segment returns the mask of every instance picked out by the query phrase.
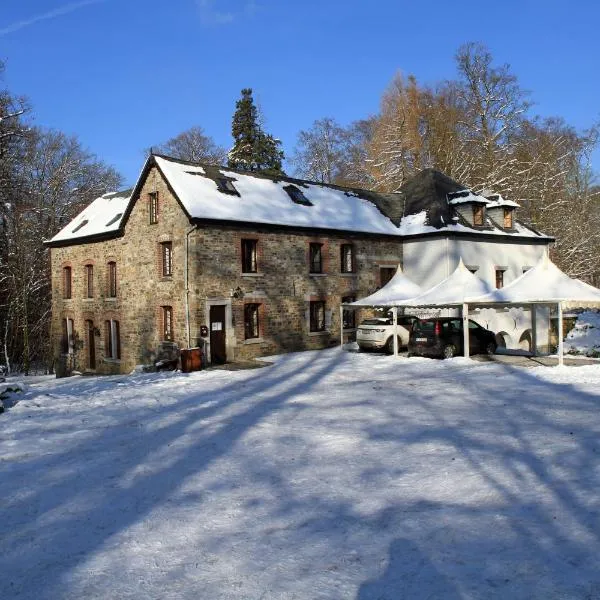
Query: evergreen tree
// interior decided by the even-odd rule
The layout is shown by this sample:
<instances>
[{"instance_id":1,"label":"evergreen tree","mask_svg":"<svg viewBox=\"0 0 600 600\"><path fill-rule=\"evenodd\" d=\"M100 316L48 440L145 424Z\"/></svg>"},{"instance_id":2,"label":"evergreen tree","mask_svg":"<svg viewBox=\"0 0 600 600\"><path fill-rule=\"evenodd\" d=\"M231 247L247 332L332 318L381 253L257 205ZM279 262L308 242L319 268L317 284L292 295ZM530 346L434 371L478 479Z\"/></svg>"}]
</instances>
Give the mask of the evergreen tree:
<instances>
[{"instance_id":1,"label":"evergreen tree","mask_svg":"<svg viewBox=\"0 0 600 600\"><path fill-rule=\"evenodd\" d=\"M232 122L232 135L234 139L234 145L228 154L228 165L232 168L248 171L256 171L271 174L282 174L281 168L284 155L280 147L282 142L272 136L263 132L258 120L258 111L253 101L251 88L241 90L242 96L236 103L236 109Z\"/></svg>"}]
</instances>

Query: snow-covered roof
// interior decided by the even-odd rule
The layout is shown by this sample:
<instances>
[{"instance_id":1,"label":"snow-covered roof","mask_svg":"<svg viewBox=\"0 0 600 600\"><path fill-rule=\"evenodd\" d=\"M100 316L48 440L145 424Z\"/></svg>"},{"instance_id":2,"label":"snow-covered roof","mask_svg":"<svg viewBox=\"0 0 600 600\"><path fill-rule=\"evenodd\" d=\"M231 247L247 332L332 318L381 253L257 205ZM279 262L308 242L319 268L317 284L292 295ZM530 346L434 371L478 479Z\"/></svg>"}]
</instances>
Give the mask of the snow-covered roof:
<instances>
[{"instance_id":1,"label":"snow-covered roof","mask_svg":"<svg viewBox=\"0 0 600 600\"><path fill-rule=\"evenodd\" d=\"M545 257L536 265L511 283L488 294L473 298L474 302L482 303L495 302L517 303L574 301L589 302L600 302L600 289L596 288L577 279L573 279L563 272L549 259Z\"/></svg>"},{"instance_id":2,"label":"snow-covered roof","mask_svg":"<svg viewBox=\"0 0 600 600\"><path fill-rule=\"evenodd\" d=\"M473 192L469 189L465 189L454 192L448 194L448 205L457 205L467 203L478 203L487 205L489 203L488 199Z\"/></svg>"},{"instance_id":3,"label":"snow-covered roof","mask_svg":"<svg viewBox=\"0 0 600 600\"><path fill-rule=\"evenodd\" d=\"M369 296L358 300L352 303L353 306L394 306L398 301L412 298L422 293L421 287L405 276L399 266L397 271L390 281L384 286Z\"/></svg>"},{"instance_id":4,"label":"snow-covered roof","mask_svg":"<svg viewBox=\"0 0 600 600\"><path fill-rule=\"evenodd\" d=\"M521 206L514 201L503 198L501 194L487 195L486 197L488 201L487 208L489 209L502 207L511 208L518 208Z\"/></svg>"},{"instance_id":5,"label":"snow-covered roof","mask_svg":"<svg viewBox=\"0 0 600 600\"><path fill-rule=\"evenodd\" d=\"M193 163L159 155L151 155L146 162L134 191L107 194L96 200L47 243L66 246L69 242L103 239L103 235L120 235L150 167L157 165L190 219L202 219L396 236L408 238L418 236L447 233L527 238L545 240L552 239L515 221L513 230L507 231L489 220L485 228L470 227L468 223L458 222L453 208L448 204L472 201L473 196L489 205L489 200L475 195L438 171L427 169L408 180L398 193L384 193L305 181L287 177L235 171L227 168Z\"/></svg>"},{"instance_id":6,"label":"snow-covered roof","mask_svg":"<svg viewBox=\"0 0 600 600\"><path fill-rule=\"evenodd\" d=\"M461 259L458 266L452 274L445 279L422 294L413 298L394 303L405 306L442 306L459 305L465 302L470 298L483 295L488 293L492 290L489 285L467 269Z\"/></svg>"},{"instance_id":7,"label":"snow-covered roof","mask_svg":"<svg viewBox=\"0 0 600 600\"><path fill-rule=\"evenodd\" d=\"M204 168L156 156L155 160L190 217L195 218L257 223L394 235L398 235L398 229L372 202L354 193L328 186L311 183L293 184L286 177L279 180L242 173L219 167L218 173L232 183L239 195L221 192L214 178L208 176ZM300 190L307 201L303 203L296 202L286 190L291 185Z\"/></svg>"},{"instance_id":8,"label":"snow-covered roof","mask_svg":"<svg viewBox=\"0 0 600 600\"><path fill-rule=\"evenodd\" d=\"M49 241L53 242L65 241L111 233L118 230L131 197L132 189L120 192L108 193L96 199Z\"/></svg>"}]
</instances>

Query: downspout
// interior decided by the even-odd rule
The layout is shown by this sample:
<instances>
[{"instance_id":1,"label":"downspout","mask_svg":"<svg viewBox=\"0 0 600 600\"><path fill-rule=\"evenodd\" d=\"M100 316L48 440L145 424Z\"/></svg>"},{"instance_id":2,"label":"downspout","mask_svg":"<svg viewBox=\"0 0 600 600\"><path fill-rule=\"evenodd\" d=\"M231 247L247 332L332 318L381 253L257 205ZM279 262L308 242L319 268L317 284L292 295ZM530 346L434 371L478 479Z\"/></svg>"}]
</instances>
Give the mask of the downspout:
<instances>
[{"instance_id":1,"label":"downspout","mask_svg":"<svg viewBox=\"0 0 600 600\"><path fill-rule=\"evenodd\" d=\"M450 273L450 263L449 242L449 238L447 235L445 239L446 243L446 269L447 267L446 277L449 277Z\"/></svg>"},{"instance_id":2,"label":"downspout","mask_svg":"<svg viewBox=\"0 0 600 600\"><path fill-rule=\"evenodd\" d=\"M189 236L196 228L195 224L190 230L186 232L185 245L184 270L185 290L185 317L187 340L187 347L190 348L191 344L190 318L189 307Z\"/></svg>"}]
</instances>

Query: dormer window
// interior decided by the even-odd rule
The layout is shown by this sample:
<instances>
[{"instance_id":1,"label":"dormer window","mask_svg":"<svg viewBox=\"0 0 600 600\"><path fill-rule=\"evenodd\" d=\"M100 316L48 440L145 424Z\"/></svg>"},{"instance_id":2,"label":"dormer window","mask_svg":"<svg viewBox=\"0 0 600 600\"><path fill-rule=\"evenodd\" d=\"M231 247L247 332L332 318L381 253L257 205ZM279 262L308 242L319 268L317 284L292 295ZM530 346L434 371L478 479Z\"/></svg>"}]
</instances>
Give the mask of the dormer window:
<instances>
[{"instance_id":1,"label":"dormer window","mask_svg":"<svg viewBox=\"0 0 600 600\"><path fill-rule=\"evenodd\" d=\"M484 226L484 207L481 205L473 205L473 226Z\"/></svg>"},{"instance_id":2,"label":"dormer window","mask_svg":"<svg viewBox=\"0 0 600 600\"><path fill-rule=\"evenodd\" d=\"M297 187L293 185L288 185L284 189L290 197L294 203L306 206L313 206L312 202L305 197L303 192Z\"/></svg>"},{"instance_id":3,"label":"dormer window","mask_svg":"<svg viewBox=\"0 0 600 600\"><path fill-rule=\"evenodd\" d=\"M88 224L89 220L85 219L75 227L72 231L72 233L75 233L81 229Z\"/></svg>"},{"instance_id":4,"label":"dormer window","mask_svg":"<svg viewBox=\"0 0 600 600\"><path fill-rule=\"evenodd\" d=\"M234 195L240 195L236 189L231 180L225 177L220 177L215 180L219 191L223 193Z\"/></svg>"},{"instance_id":5,"label":"dormer window","mask_svg":"<svg viewBox=\"0 0 600 600\"><path fill-rule=\"evenodd\" d=\"M504 208L503 213L503 227L507 229L512 229L513 227L513 213L512 209L506 208Z\"/></svg>"},{"instance_id":6,"label":"dormer window","mask_svg":"<svg viewBox=\"0 0 600 600\"><path fill-rule=\"evenodd\" d=\"M122 216L123 213L118 213L108 222L106 223L105 227L108 227L112 225L118 221Z\"/></svg>"}]
</instances>

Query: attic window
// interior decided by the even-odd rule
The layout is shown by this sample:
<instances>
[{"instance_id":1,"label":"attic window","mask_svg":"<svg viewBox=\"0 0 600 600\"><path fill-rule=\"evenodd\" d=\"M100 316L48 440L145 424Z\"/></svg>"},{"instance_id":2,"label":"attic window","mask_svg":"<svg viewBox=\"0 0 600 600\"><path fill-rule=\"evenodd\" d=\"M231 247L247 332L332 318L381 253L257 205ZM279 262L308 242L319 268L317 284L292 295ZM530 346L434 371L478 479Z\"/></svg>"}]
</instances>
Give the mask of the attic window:
<instances>
[{"instance_id":1,"label":"attic window","mask_svg":"<svg viewBox=\"0 0 600 600\"><path fill-rule=\"evenodd\" d=\"M512 229L513 225L513 219L512 210L508 208L504 208L503 213L503 227L507 229Z\"/></svg>"},{"instance_id":2,"label":"attic window","mask_svg":"<svg viewBox=\"0 0 600 600\"><path fill-rule=\"evenodd\" d=\"M123 213L119 213L113 217L105 226L108 227L112 225L118 221L122 216Z\"/></svg>"},{"instance_id":3,"label":"attic window","mask_svg":"<svg viewBox=\"0 0 600 600\"><path fill-rule=\"evenodd\" d=\"M481 205L473 205L473 224L476 226L484 226L484 207Z\"/></svg>"},{"instance_id":4,"label":"attic window","mask_svg":"<svg viewBox=\"0 0 600 600\"><path fill-rule=\"evenodd\" d=\"M303 193L298 187L292 185L288 185L284 189L288 194L294 203L306 206L313 206L312 202L311 202L305 197Z\"/></svg>"},{"instance_id":5,"label":"attic window","mask_svg":"<svg viewBox=\"0 0 600 600\"><path fill-rule=\"evenodd\" d=\"M72 233L75 233L81 229L88 224L89 220L85 219L75 227L72 231Z\"/></svg>"},{"instance_id":6,"label":"attic window","mask_svg":"<svg viewBox=\"0 0 600 600\"><path fill-rule=\"evenodd\" d=\"M215 181L220 192L239 196L238 192L230 179L223 177L218 177Z\"/></svg>"}]
</instances>

